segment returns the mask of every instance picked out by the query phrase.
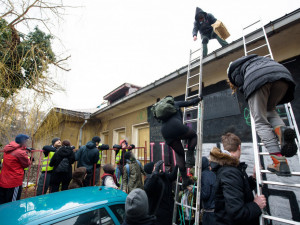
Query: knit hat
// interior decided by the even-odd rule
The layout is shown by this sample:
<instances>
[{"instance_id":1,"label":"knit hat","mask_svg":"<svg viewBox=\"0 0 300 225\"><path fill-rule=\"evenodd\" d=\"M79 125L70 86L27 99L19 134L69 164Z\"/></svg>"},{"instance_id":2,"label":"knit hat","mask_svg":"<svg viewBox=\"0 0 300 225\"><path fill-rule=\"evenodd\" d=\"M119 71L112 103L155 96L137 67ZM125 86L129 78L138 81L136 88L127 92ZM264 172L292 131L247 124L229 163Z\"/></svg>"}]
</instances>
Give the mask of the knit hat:
<instances>
[{"instance_id":1,"label":"knit hat","mask_svg":"<svg viewBox=\"0 0 300 225\"><path fill-rule=\"evenodd\" d=\"M26 140L29 139L29 136L28 136L24 134L20 134L16 136L15 141L16 143L21 144Z\"/></svg>"},{"instance_id":2,"label":"knit hat","mask_svg":"<svg viewBox=\"0 0 300 225\"><path fill-rule=\"evenodd\" d=\"M155 163L151 162L144 165L144 170L147 174L151 174L153 170L154 166L154 164Z\"/></svg>"},{"instance_id":3,"label":"knit hat","mask_svg":"<svg viewBox=\"0 0 300 225\"><path fill-rule=\"evenodd\" d=\"M209 166L209 161L207 157L203 156L202 159L202 171L207 169Z\"/></svg>"},{"instance_id":4,"label":"knit hat","mask_svg":"<svg viewBox=\"0 0 300 225\"><path fill-rule=\"evenodd\" d=\"M54 145L58 140L62 140L60 138L56 137L57 138L53 138L52 141L52 145Z\"/></svg>"},{"instance_id":5,"label":"knit hat","mask_svg":"<svg viewBox=\"0 0 300 225\"><path fill-rule=\"evenodd\" d=\"M145 191L139 188L136 188L129 193L126 199L125 207L126 219L132 220L133 221L141 219L147 216L148 214L148 199L147 195Z\"/></svg>"},{"instance_id":6,"label":"knit hat","mask_svg":"<svg viewBox=\"0 0 300 225\"><path fill-rule=\"evenodd\" d=\"M101 138L97 136L96 136L92 138L92 141L96 143L96 142L100 143L101 142Z\"/></svg>"},{"instance_id":7,"label":"knit hat","mask_svg":"<svg viewBox=\"0 0 300 225\"><path fill-rule=\"evenodd\" d=\"M129 151L125 153L124 158L126 160L130 160L132 153Z\"/></svg>"}]
</instances>

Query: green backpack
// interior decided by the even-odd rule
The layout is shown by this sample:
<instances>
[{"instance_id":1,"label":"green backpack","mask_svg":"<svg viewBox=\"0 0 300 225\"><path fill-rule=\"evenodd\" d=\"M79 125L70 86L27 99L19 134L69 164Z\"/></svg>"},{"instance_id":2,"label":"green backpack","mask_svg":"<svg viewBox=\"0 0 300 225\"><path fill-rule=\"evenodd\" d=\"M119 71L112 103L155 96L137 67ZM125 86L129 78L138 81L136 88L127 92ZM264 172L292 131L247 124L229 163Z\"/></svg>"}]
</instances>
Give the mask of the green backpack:
<instances>
[{"instance_id":1,"label":"green backpack","mask_svg":"<svg viewBox=\"0 0 300 225\"><path fill-rule=\"evenodd\" d=\"M166 120L172 116L172 115L176 114L177 110L174 105L174 99L172 96L168 96L162 99L158 102L153 105L151 109L152 112L155 119L162 120L162 121Z\"/></svg>"}]
</instances>

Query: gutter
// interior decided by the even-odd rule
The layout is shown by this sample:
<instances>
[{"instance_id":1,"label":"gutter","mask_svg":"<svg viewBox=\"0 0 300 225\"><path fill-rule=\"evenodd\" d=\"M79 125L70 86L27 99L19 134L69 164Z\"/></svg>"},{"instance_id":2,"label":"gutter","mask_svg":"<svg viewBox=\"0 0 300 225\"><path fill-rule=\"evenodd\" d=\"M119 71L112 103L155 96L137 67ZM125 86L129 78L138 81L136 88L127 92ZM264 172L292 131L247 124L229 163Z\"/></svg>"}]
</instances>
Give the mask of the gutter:
<instances>
[{"instance_id":1,"label":"gutter","mask_svg":"<svg viewBox=\"0 0 300 225\"><path fill-rule=\"evenodd\" d=\"M79 142L79 147L83 146L82 145L82 133L83 127L87 124L89 117L90 119L90 114L89 114L85 116L85 120L81 127L80 127Z\"/></svg>"}]
</instances>

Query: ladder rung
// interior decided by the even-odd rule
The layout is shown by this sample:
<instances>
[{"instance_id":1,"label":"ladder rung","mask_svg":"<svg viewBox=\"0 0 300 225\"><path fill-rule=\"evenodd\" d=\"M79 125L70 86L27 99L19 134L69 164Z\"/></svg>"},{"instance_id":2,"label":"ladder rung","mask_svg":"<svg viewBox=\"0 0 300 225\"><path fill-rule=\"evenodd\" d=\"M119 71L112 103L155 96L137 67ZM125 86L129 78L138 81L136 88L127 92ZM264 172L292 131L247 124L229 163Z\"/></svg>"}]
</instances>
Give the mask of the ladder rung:
<instances>
[{"instance_id":1,"label":"ladder rung","mask_svg":"<svg viewBox=\"0 0 300 225\"><path fill-rule=\"evenodd\" d=\"M267 44L262 44L264 45L258 46L258 47L253 49L249 51L246 52L249 53L261 48L265 46L267 46Z\"/></svg>"},{"instance_id":2,"label":"ladder rung","mask_svg":"<svg viewBox=\"0 0 300 225\"><path fill-rule=\"evenodd\" d=\"M289 118L287 117L279 117L283 120L287 120Z\"/></svg>"},{"instance_id":3,"label":"ladder rung","mask_svg":"<svg viewBox=\"0 0 300 225\"><path fill-rule=\"evenodd\" d=\"M192 62L196 62L195 61L200 59L200 55L199 57L197 57L193 59L191 59L190 64L192 64Z\"/></svg>"},{"instance_id":4,"label":"ladder rung","mask_svg":"<svg viewBox=\"0 0 300 225\"><path fill-rule=\"evenodd\" d=\"M271 57L271 54L268 54L263 57Z\"/></svg>"},{"instance_id":5,"label":"ladder rung","mask_svg":"<svg viewBox=\"0 0 300 225\"><path fill-rule=\"evenodd\" d=\"M193 75L187 78L190 79L200 75L200 73L197 73Z\"/></svg>"},{"instance_id":6,"label":"ladder rung","mask_svg":"<svg viewBox=\"0 0 300 225\"><path fill-rule=\"evenodd\" d=\"M246 45L255 41L265 36L263 35L260 36L249 41L245 43Z\"/></svg>"},{"instance_id":7,"label":"ladder rung","mask_svg":"<svg viewBox=\"0 0 300 225\"><path fill-rule=\"evenodd\" d=\"M199 120L197 119L192 119L190 120L185 120L184 123L188 123L197 122Z\"/></svg>"},{"instance_id":8,"label":"ladder rung","mask_svg":"<svg viewBox=\"0 0 300 225\"><path fill-rule=\"evenodd\" d=\"M281 218L268 215L264 215L263 213L262 217L266 219L273 220L281 222L288 224L295 225L299 225L299 222L293 221L294 220L289 220Z\"/></svg>"},{"instance_id":9,"label":"ladder rung","mask_svg":"<svg viewBox=\"0 0 300 225\"><path fill-rule=\"evenodd\" d=\"M182 185L182 183L178 182L178 185ZM195 188L197 188L196 184L194 187Z\"/></svg>"},{"instance_id":10,"label":"ladder rung","mask_svg":"<svg viewBox=\"0 0 300 225\"><path fill-rule=\"evenodd\" d=\"M251 24L246 27L243 28L243 30L244 30L258 23L259 22L261 21L259 20Z\"/></svg>"},{"instance_id":11,"label":"ladder rung","mask_svg":"<svg viewBox=\"0 0 300 225\"><path fill-rule=\"evenodd\" d=\"M197 83L195 84L187 87L190 88L200 85L199 84L199 83Z\"/></svg>"},{"instance_id":12,"label":"ladder rung","mask_svg":"<svg viewBox=\"0 0 300 225\"><path fill-rule=\"evenodd\" d=\"M189 99L199 96L198 95L197 93L196 95L194 95L186 97L186 100Z\"/></svg>"},{"instance_id":13,"label":"ladder rung","mask_svg":"<svg viewBox=\"0 0 300 225\"><path fill-rule=\"evenodd\" d=\"M187 111L197 110L199 108L196 106L194 107L190 107L185 109L187 113Z\"/></svg>"},{"instance_id":14,"label":"ladder rung","mask_svg":"<svg viewBox=\"0 0 300 225\"><path fill-rule=\"evenodd\" d=\"M267 152L260 152L257 154L262 155L269 155L269 153Z\"/></svg>"},{"instance_id":15,"label":"ladder rung","mask_svg":"<svg viewBox=\"0 0 300 225\"><path fill-rule=\"evenodd\" d=\"M176 204L180 206L183 206L187 208L192 209L196 211L196 209L197 208L193 207L186 205L180 205L182 204L176 201Z\"/></svg>"},{"instance_id":16,"label":"ladder rung","mask_svg":"<svg viewBox=\"0 0 300 225\"><path fill-rule=\"evenodd\" d=\"M300 184L291 184L279 182L269 181L262 181L263 184L268 184L273 185L284 186L295 187L300 188Z\"/></svg>"},{"instance_id":17,"label":"ladder rung","mask_svg":"<svg viewBox=\"0 0 300 225\"><path fill-rule=\"evenodd\" d=\"M200 48L192 52L190 53L193 54L199 51L200 49Z\"/></svg>"},{"instance_id":18,"label":"ladder rung","mask_svg":"<svg viewBox=\"0 0 300 225\"><path fill-rule=\"evenodd\" d=\"M261 170L262 173L272 174L276 174L268 170ZM291 172L291 175L296 176L300 176L300 172Z\"/></svg>"}]
</instances>

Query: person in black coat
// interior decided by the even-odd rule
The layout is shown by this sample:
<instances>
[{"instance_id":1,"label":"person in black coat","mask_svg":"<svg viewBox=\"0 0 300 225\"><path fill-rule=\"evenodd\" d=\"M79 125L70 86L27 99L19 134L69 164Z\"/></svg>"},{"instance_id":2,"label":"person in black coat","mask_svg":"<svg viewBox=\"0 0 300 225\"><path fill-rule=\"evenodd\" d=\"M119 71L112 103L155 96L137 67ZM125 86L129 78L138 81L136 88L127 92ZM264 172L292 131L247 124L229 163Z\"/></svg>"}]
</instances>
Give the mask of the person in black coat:
<instances>
[{"instance_id":1,"label":"person in black coat","mask_svg":"<svg viewBox=\"0 0 300 225\"><path fill-rule=\"evenodd\" d=\"M266 205L266 198L262 195L254 197L252 192L255 187L255 174L249 178L246 172L247 165L239 161L241 153L241 141L237 136L231 133L228 133L222 136L222 141L224 150L221 150L215 147L210 151L210 160L219 166L215 168L217 173L215 199L215 209L216 225L259 225L259 217L262 213L261 211Z\"/></svg>"},{"instance_id":2,"label":"person in black coat","mask_svg":"<svg viewBox=\"0 0 300 225\"><path fill-rule=\"evenodd\" d=\"M94 138L85 145L81 147L80 148L75 154L75 158L78 162L77 164L77 168L81 167L85 167L87 171L87 175L84 181L84 186L92 186L93 184L94 170L94 164L95 166L99 159L99 151L97 147L101 141L100 137L96 136Z\"/></svg>"},{"instance_id":3,"label":"person in black coat","mask_svg":"<svg viewBox=\"0 0 300 225\"><path fill-rule=\"evenodd\" d=\"M291 157L297 153L297 146L295 142L296 134L294 130L287 127L276 111L276 105L287 103L293 100L294 97L295 83L289 71L282 65L267 57L262 57L254 54L252 55L242 57L230 63L227 71L230 84L234 90L238 88L244 95L245 98L248 103L251 113L255 122L255 126L258 134L267 150L270 154L274 164L268 166L268 170L275 173L280 176L290 176L290 170L286 158L283 156ZM278 144L278 138L281 143L281 150ZM278 137L274 134L274 130Z\"/></svg>"},{"instance_id":4,"label":"person in black coat","mask_svg":"<svg viewBox=\"0 0 300 225\"><path fill-rule=\"evenodd\" d=\"M199 103L201 99L199 98L195 98L187 101L174 101L174 105L177 111L176 113L166 120L162 122L161 133L166 142L166 144L173 148L176 154L177 158L177 165L179 166L180 172L182 176L183 182L183 187L186 188L189 180L186 170L186 166L192 168L195 163L194 152L197 142L197 134L193 129L188 126L183 124L183 119L182 112L180 107L186 107L195 105ZM185 160L185 156L184 149L182 145L181 140L188 140L188 150L186 154L186 163Z\"/></svg>"},{"instance_id":5,"label":"person in black coat","mask_svg":"<svg viewBox=\"0 0 300 225\"><path fill-rule=\"evenodd\" d=\"M151 162L145 165L144 169L147 175L144 184L144 189L147 194L149 203L149 215L155 215L157 219L155 225L172 225L172 220L174 204L174 197L172 191L172 183L176 180L177 176L178 166L175 166L171 173L166 173L161 171L161 165L165 162L161 160L154 165L153 162Z\"/></svg>"},{"instance_id":6,"label":"person in black coat","mask_svg":"<svg viewBox=\"0 0 300 225\"><path fill-rule=\"evenodd\" d=\"M68 140L64 140L62 143L62 147L55 153L50 162L50 166L53 167L53 173L51 177L50 184L51 187L50 190L51 193L59 191L60 182L61 184L62 182L62 186L61 190L67 190L70 182L72 178L72 165L75 161L75 155L73 151L73 148Z\"/></svg>"},{"instance_id":7,"label":"person in black coat","mask_svg":"<svg viewBox=\"0 0 300 225\"><path fill-rule=\"evenodd\" d=\"M229 44L224 40L219 37L213 30L212 24L214 24L217 20L213 15L202 10L201 8L197 7L196 9L194 25L193 32L192 31L194 41L198 40L197 39L197 35L198 31L200 32L202 40L203 48L203 56L204 58L207 54L208 50L207 45L210 39L217 39L217 40L221 45L223 47Z\"/></svg>"},{"instance_id":8,"label":"person in black coat","mask_svg":"<svg viewBox=\"0 0 300 225\"><path fill-rule=\"evenodd\" d=\"M215 203L215 191L216 187L215 186L216 178L216 174L210 170L209 165L209 161L207 157L202 157L202 164L201 185L201 198L203 205L204 212L203 214L202 221L202 225L214 225L215 223L215 217L214 213Z\"/></svg>"}]
</instances>

